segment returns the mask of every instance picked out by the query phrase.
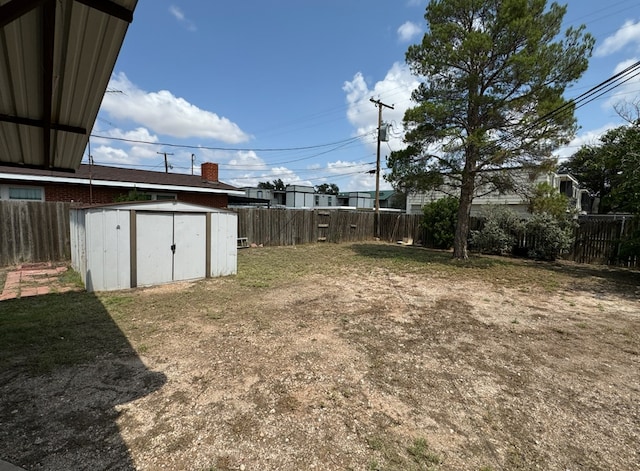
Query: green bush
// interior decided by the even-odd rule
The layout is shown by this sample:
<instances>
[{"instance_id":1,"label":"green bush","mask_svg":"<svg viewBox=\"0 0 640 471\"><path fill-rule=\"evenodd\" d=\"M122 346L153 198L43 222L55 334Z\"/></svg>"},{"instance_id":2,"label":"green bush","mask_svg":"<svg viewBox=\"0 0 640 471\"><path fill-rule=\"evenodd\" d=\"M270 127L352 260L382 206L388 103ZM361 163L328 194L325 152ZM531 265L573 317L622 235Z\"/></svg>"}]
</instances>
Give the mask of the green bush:
<instances>
[{"instance_id":1,"label":"green bush","mask_svg":"<svg viewBox=\"0 0 640 471\"><path fill-rule=\"evenodd\" d=\"M432 238L435 248L448 249L453 246L459 202L457 198L453 197L446 197L441 199L434 201L424 206L423 211L424 217L422 222L422 226Z\"/></svg>"},{"instance_id":2,"label":"green bush","mask_svg":"<svg viewBox=\"0 0 640 471\"><path fill-rule=\"evenodd\" d=\"M503 205L488 205L483 212L484 225L481 230L472 230L470 239L471 245L474 249L484 253L500 255L508 255L512 253L514 247L517 243L517 234L521 232L523 228L523 224L520 218L514 211Z\"/></svg>"},{"instance_id":3,"label":"green bush","mask_svg":"<svg viewBox=\"0 0 640 471\"><path fill-rule=\"evenodd\" d=\"M542 212L533 214L526 224L525 230L529 240L527 245L529 258L553 261L562 253L568 251L573 241L575 224L571 218L561 218L555 217L546 212Z\"/></svg>"},{"instance_id":4,"label":"green bush","mask_svg":"<svg viewBox=\"0 0 640 471\"><path fill-rule=\"evenodd\" d=\"M623 260L627 259L631 257L635 257L640 256L640 226L634 230L625 238L620 242L620 250L618 256L619 260Z\"/></svg>"}]
</instances>

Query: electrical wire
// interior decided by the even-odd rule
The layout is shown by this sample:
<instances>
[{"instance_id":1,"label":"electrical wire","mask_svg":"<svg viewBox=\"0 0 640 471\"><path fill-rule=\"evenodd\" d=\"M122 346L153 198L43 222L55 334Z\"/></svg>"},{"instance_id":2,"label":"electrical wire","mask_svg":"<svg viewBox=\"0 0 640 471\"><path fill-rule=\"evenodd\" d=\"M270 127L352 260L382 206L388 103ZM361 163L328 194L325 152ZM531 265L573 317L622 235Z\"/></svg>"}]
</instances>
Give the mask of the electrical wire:
<instances>
[{"instance_id":1,"label":"electrical wire","mask_svg":"<svg viewBox=\"0 0 640 471\"><path fill-rule=\"evenodd\" d=\"M175 148L225 151L248 152L273 152L294 151L314 149L345 143L349 143L370 135L370 133L363 134L339 141L321 144L305 146L284 148L243 148L221 147L206 146L156 142L107 136L92 134L89 137L132 143Z\"/></svg>"}]
</instances>

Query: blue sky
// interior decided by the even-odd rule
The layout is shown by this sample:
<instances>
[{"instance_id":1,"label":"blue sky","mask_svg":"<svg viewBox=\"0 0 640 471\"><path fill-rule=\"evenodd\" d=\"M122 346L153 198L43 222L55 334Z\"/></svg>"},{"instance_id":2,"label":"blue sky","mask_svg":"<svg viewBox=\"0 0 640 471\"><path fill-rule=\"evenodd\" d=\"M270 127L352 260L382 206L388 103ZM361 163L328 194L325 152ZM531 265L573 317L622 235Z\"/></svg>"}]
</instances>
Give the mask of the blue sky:
<instances>
[{"instance_id":1,"label":"blue sky","mask_svg":"<svg viewBox=\"0 0 640 471\"><path fill-rule=\"evenodd\" d=\"M95 163L164 171L164 151L174 172L190 173L193 160L197 174L202 162L219 162L221 181L240 187L280 178L287 184L316 185L327 182L337 184L341 191L374 190L376 178L367 171L375 169L377 108L368 100L372 97L395 107L383 110L383 120L392 124L391 140L381 146L382 166L391 150L401 148L402 120L405 109L411 106L410 92L418 83L403 62L408 45L419 42L425 30L424 12L427 0L222 0L139 0L90 140L91 153ZM640 59L640 7L636 0L609 1L569 0L565 22L566 26L584 24L598 42L587 73L565 95L574 98ZM612 106L622 100L629 102L640 99L639 76L576 111L580 130L572 143L557 152L560 159L569 156L583 144L595 143L600 133L623 123ZM391 188L383 179L380 188Z\"/></svg>"}]
</instances>

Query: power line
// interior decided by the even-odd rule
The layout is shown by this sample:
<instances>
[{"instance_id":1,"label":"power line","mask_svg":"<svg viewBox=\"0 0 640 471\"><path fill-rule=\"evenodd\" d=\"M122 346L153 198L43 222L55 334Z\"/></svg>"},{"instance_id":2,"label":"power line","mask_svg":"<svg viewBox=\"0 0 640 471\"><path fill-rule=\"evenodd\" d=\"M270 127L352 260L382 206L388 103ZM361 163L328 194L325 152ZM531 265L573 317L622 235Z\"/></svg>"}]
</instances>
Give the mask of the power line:
<instances>
[{"instance_id":1,"label":"power line","mask_svg":"<svg viewBox=\"0 0 640 471\"><path fill-rule=\"evenodd\" d=\"M132 139L91 134L90 137L139 144L177 148L211 150L223 151L264 152L273 152L296 151L321 148L344 143L353 142L357 140L370 135L372 133L366 133L339 141L321 144L305 146L284 148L243 148L221 147L167 143L156 142Z\"/></svg>"}]
</instances>

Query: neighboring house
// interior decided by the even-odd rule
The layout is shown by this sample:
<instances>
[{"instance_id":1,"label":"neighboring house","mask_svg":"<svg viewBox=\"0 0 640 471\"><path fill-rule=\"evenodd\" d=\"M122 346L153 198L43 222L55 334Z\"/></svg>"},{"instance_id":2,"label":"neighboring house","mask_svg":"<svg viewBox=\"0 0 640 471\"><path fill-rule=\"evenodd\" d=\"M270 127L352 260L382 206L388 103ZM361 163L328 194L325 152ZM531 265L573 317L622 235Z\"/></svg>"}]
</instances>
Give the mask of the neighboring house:
<instances>
[{"instance_id":1,"label":"neighboring house","mask_svg":"<svg viewBox=\"0 0 640 471\"><path fill-rule=\"evenodd\" d=\"M313 186L295 185L287 185L285 190L264 189L252 187L243 187L246 203L256 206L299 208L332 207L339 206L338 195L316 193ZM240 200L236 205L241 205L243 204Z\"/></svg>"},{"instance_id":2,"label":"neighboring house","mask_svg":"<svg viewBox=\"0 0 640 471\"><path fill-rule=\"evenodd\" d=\"M375 192L373 192L373 197L370 192L362 191L364 192L346 192L340 193L338 197L340 206L346 206L361 209L369 209L374 208L375 204Z\"/></svg>"},{"instance_id":3,"label":"neighboring house","mask_svg":"<svg viewBox=\"0 0 640 471\"><path fill-rule=\"evenodd\" d=\"M339 207L338 195L332 194L318 193L314 193L314 207L320 207L324 208L329 207L329 208L334 207Z\"/></svg>"},{"instance_id":4,"label":"neighboring house","mask_svg":"<svg viewBox=\"0 0 640 471\"><path fill-rule=\"evenodd\" d=\"M245 193L245 205L249 204L250 205L272 207L281 207L285 206L286 198L286 191L282 190L269 189L250 187L243 187L242 189Z\"/></svg>"},{"instance_id":5,"label":"neighboring house","mask_svg":"<svg viewBox=\"0 0 640 471\"><path fill-rule=\"evenodd\" d=\"M218 165L214 163L203 163L200 176L95 165L82 164L75 172L70 172L28 168L16 166L0 166L0 200L54 201L84 204L108 204L127 197L133 191L145 199L154 200L178 200L189 203L219 208L227 207L231 198L244 195L243 190L218 181Z\"/></svg>"},{"instance_id":6,"label":"neighboring house","mask_svg":"<svg viewBox=\"0 0 640 471\"><path fill-rule=\"evenodd\" d=\"M582 204L584 190L579 189L579 182L572 176L568 174L559 174L552 172L545 173L533 178L517 169L513 171L520 171L518 189L514 191L502 193L496 191L486 194L482 194L482 188L477 189L476 193L482 195L474 197L471 209L471 216L478 216L482 214L483 208L490 204L497 205L507 205L517 213L526 216L528 212L528 197L534 188L541 183L547 183L569 198L569 202L579 213L583 212ZM406 209L408 214L421 214L423 207L427 204L442 198L456 193L456 189L449 192L438 190L420 193L410 193L407 197Z\"/></svg>"},{"instance_id":7,"label":"neighboring house","mask_svg":"<svg viewBox=\"0 0 640 471\"><path fill-rule=\"evenodd\" d=\"M339 202L341 206L348 206L367 209L371 209L375 208L375 203L376 191L361 191L359 192L350 192L340 193L339 198ZM393 190L379 190L379 199L380 209L397 209L404 210L404 203L402 206L398 206L399 201L403 203L403 201L396 197L399 195Z\"/></svg>"},{"instance_id":8,"label":"neighboring house","mask_svg":"<svg viewBox=\"0 0 640 471\"><path fill-rule=\"evenodd\" d=\"M310 186L294 185L286 185L286 196L285 203L288 208L313 208L315 204L314 194L314 187Z\"/></svg>"},{"instance_id":9,"label":"neighboring house","mask_svg":"<svg viewBox=\"0 0 640 471\"><path fill-rule=\"evenodd\" d=\"M301 185L287 185L285 190L263 189L252 187L244 187L246 203L255 206L301 208L342 208L373 209L375 205L375 191L343 192L337 195L321 193L316 193L314 187ZM396 192L392 190L384 190L379 193L381 209L392 209Z\"/></svg>"}]
</instances>

